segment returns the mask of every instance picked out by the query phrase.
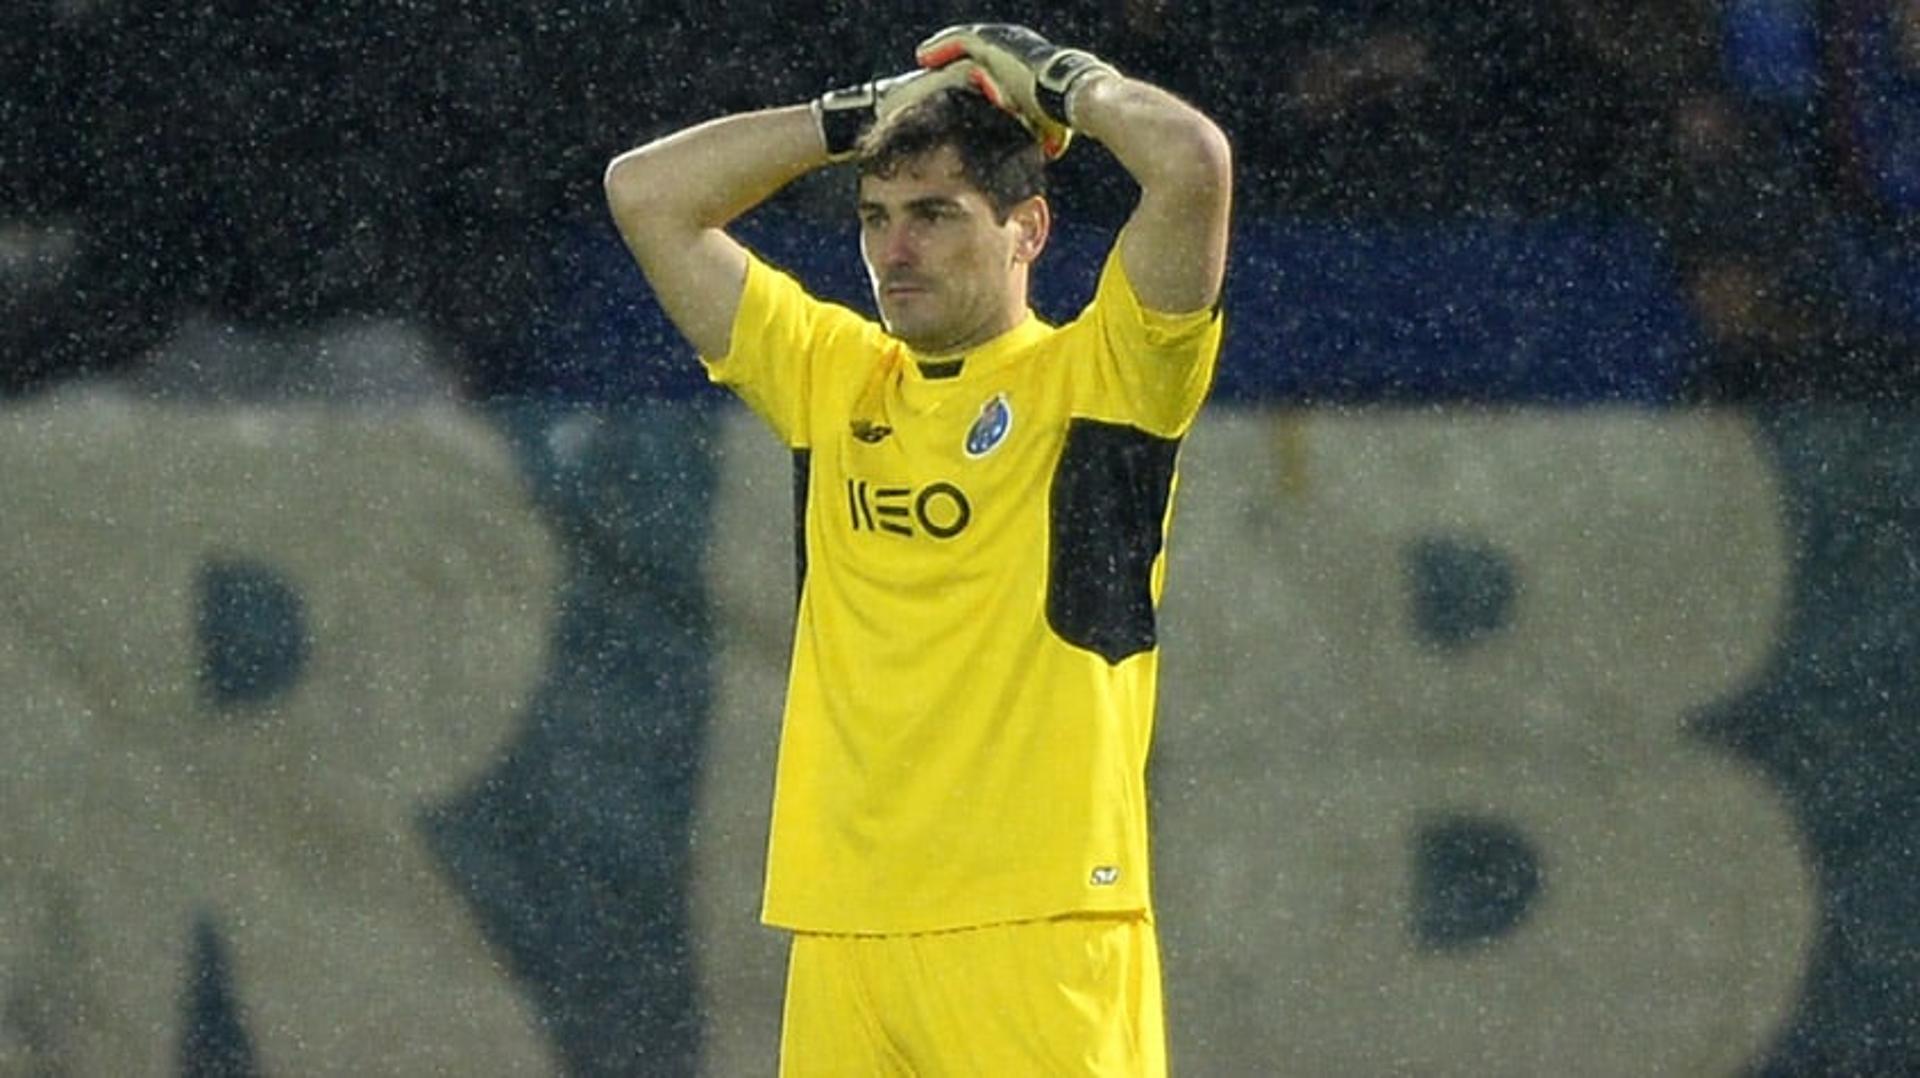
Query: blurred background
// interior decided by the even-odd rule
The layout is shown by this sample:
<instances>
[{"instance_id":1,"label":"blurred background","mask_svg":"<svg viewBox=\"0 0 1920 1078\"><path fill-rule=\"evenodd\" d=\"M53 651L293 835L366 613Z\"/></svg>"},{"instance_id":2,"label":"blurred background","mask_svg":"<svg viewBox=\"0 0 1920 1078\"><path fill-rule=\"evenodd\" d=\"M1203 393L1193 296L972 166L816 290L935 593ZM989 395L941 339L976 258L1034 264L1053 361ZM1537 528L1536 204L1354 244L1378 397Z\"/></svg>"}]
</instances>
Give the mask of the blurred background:
<instances>
[{"instance_id":1,"label":"blurred background","mask_svg":"<svg viewBox=\"0 0 1920 1078\"><path fill-rule=\"evenodd\" d=\"M1220 120L1237 146L1237 220L1217 399L1191 441L1168 612L1167 693L1155 776L1175 1064L1189 1073L1906 1073L1920 1068L1918 709L1920 282L1920 3L1915 0L1387 0L1016 5L565 2L342 1L306 11L225 0L15 0L0 10L0 588L0 748L10 761L0 853L0 1070L10 1073L770 1073L782 949L753 919L792 582L786 460L699 372L613 235L598 185L612 155L688 123L903 69L917 40L951 21L1019 20L1180 93ZM868 310L843 174L809 176L739 225L749 242L829 296ZM1058 232L1034 299L1044 316L1072 317L1134 192L1108 154L1085 139L1054 170Z\"/></svg>"}]
</instances>

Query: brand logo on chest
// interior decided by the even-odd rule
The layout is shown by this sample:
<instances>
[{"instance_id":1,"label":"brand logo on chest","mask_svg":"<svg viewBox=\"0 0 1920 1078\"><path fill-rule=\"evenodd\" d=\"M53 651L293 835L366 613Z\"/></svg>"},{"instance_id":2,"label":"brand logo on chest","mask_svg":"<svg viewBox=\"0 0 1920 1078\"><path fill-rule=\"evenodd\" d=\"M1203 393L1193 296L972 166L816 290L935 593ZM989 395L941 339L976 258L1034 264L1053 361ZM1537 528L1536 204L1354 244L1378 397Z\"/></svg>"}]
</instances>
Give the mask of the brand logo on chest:
<instances>
[{"instance_id":1,"label":"brand logo on chest","mask_svg":"<svg viewBox=\"0 0 1920 1078\"><path fill-rule=\"evenodd\" d=\"M892 434L891 426L864 419L855 419L850 422L850 432L855 439L865 444L877 444Z\"/></svg>"},{"instance_id":2,"label":"brand logo on chest","mask_svg":"<svg viewBox=\"0 0 1920 1078\"><path fill-rule=\"evenodd\" d=\"M953 483L935 482L922 487L873 485L864 480L849 479L845 485L851 526L855 532L882 532L909 538L924 535L940 540L952 539L962 533L972 520L973 507L965 492Z\"/></svg>"}]
</instances>

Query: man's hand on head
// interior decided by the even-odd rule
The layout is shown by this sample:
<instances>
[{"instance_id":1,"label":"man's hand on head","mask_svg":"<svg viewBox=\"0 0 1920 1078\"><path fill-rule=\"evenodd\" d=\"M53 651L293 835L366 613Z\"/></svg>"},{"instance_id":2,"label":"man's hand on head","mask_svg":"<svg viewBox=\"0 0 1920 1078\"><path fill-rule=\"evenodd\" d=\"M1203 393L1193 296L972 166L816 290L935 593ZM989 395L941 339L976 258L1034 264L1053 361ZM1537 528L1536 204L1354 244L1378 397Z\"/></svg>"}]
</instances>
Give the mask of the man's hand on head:
<instances>
[{"instance_id":1,"label":"man's hand on head","mask_svg":"<svg viewBox=\"0 0 1920 1078\"><path fill-rule=\"evenodd\" d=\"M1057 158L1066 151L1073 133L1072 102L1074 91L1089 80L1116 74L1114 67L1087 51L1057 46L1032 30L1014 24L982 23L957 25L941 30L921 43L915 53L921 65L941 71L955 63L969 61L978 66L970 80L995 104L1020 117L1036 134L1049 158Z\"/></svg>"}]
</instances>

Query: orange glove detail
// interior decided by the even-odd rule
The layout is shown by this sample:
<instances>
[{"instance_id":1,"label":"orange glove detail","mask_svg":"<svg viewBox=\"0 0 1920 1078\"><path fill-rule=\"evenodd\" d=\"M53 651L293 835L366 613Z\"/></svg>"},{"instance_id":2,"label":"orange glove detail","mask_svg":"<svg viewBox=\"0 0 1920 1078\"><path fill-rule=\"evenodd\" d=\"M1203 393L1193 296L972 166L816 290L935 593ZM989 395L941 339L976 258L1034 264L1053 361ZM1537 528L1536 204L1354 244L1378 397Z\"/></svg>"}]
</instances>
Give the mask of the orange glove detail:
<instances>
[{"instance_id":1,"label":"orange glove detail","mask_svg":"<svg viewBox=\"0 0 1920 1078\"><path fill-rule=\"evenodd\" d=\"M1035 133L1050 159L1065 153L1072 136L1071 93L1085 79L1116 74L1113 67L1087 51L1056 46L1028 28L1011 24L986 23L956 25L942 30L922 42L915 53L923 67L939 69L961 59L971 60L978 68L971 81L996 105L1022 118Z\"/></svg>"}]
</instances>

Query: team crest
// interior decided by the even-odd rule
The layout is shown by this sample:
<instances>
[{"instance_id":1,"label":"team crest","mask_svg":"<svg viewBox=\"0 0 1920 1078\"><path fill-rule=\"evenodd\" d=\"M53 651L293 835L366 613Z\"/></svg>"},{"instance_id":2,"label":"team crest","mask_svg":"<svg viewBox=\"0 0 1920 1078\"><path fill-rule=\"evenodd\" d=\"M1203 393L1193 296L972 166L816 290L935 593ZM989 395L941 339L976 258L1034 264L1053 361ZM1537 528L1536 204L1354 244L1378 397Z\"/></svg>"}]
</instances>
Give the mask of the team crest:
<instances>
[{"instance_id":1,"label":"team crest","mask_svg":"<svg viewBox=\"0 0 1920 1078\"><path fill-rule=\"evenodd\" d=\"M996 395L983 405L979 415L967 432L964 448L968 458L980 458L990 453L1004 441L1011 429L1013 418L1012 410L1006 396L1003 392Z\"/></svg>"}]
</instances>

